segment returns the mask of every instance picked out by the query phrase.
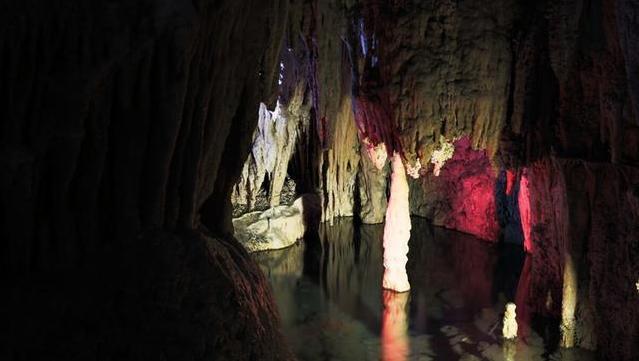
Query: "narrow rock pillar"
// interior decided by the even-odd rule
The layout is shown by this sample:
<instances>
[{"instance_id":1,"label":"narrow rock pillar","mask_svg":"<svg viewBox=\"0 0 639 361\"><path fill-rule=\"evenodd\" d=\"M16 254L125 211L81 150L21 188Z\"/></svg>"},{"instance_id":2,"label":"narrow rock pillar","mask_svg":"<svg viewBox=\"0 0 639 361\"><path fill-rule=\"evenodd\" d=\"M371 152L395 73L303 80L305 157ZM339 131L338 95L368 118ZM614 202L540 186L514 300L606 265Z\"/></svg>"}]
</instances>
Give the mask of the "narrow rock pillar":
<instances>
[{"instance_id":1,"label":"narrow rock pillar","mask_svg":"<svg viewBox=\"0 0 639 361\"><path fill-rule=\"evenodd\" d=\"M399 153L395 152L392 158L392 169L390 197L386 213L383 241L384 252L383 257L384 267L383 288L399 292L406 292L411 288L407 277L406 268L408 248L408 242L410 237L411 223L409 207L409 188L405 170L402 159Z\"/></svg>"}]
</instances>

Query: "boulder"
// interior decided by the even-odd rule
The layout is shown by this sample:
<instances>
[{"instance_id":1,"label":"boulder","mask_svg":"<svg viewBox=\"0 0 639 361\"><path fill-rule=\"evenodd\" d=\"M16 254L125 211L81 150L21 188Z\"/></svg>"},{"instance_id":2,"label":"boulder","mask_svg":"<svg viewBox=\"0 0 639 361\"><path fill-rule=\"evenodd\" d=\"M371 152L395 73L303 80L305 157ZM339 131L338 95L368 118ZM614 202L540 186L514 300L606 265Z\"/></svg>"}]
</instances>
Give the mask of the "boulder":
<instances>
[{"instance_id":1,"label":"boulder","mask_svg":"<svg viewBox=\"0 0 639 361\"><path fill-rule=\"evenodd\" d=\"M270 208L268 210L251 212L244 215L233 220L233 224L235 231L235 236L249 252L286 248L292 245L299 239L303 237L306 229L304 217L304 197L300 197L290 206L283 205Z\"/></svg>"}]
</instances>

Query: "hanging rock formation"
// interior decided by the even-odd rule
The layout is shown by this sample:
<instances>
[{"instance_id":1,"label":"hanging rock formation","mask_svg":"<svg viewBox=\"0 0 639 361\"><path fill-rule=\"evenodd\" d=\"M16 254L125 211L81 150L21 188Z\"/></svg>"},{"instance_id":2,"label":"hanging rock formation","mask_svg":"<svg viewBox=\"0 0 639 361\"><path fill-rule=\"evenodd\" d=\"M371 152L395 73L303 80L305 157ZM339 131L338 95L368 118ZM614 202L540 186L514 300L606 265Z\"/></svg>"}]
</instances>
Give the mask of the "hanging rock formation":
<instances>
[{"instance_id":1,"label":"hanging rock formation","mask_svg":"<svg viewBox=\"0 0 639 361\"><path fill-rule=\"evenodd\" d=\"M306 230L304 215L304 206L302 198L298 198L291 206L276 206L262 212L261 211L249 212L233 220L233 224L235 231L235 236L249 252L284 248L290 246L303 237Z\"/></svg>"},{"instance_id":2,"label":"hanging rock formation","mask_svg":"<svg viewBox=\"0 0 639 361\"><path fill-rule=\"evenodd\" d=\"M360 210L359 215L363 224L376 224L383 223L387 205L387 183L390 166L387 164L380 169L376 167L371 159L367 154L367 150L365 145L361 145L360 154L363 154L360 163L360 171L358 175L358 187L360 203Z\"/></svg>"},{"instance_id":3,"label":"hanging rock formation","mask_svg":"<svg viewBox=\"0 0 639 361\"><path fill-rule=\"evenodd\" d=\"M298 87L287 105L283 105L278 101L274 111L269 111L264 103L261 103L258 118L258 124L254 134L249 156L244 164L240 178L233 191L232 200L237 213L255 210L263 210L268 207L275 207L282 203L290 206L295 196L294 182L290 178L287 184L288 166L291 158L300 132L308 128L308 106L304 101L304 88ZM263 189L266 184L269 189ZM265 184L265 178L269 179Z\"/></svg>"}]
</instances>

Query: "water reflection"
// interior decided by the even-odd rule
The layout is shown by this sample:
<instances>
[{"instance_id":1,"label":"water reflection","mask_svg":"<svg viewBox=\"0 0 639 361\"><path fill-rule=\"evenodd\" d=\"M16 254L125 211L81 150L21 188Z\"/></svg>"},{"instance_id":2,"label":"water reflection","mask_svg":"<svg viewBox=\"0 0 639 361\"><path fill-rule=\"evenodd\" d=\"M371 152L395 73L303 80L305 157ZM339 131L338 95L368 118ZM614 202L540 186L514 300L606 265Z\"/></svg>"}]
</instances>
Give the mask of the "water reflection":
<instances>
[{"instance_id":1,"label":"water reflection","mask_svg":"<svg viewBox=\"0 0 639 361\"><path fill-rule=\"evenodd\" d=\"M384 307L383 314L381 334L381 359L384 361L406 361L409 354L409 341L408 332L407 309L409 297L409 292L398 293L394 291L383 289L383 303Z\"/></svg>"},{"instance_id":2,"label":"water reflection","mask_svg":"<svg viewBox=\"0 0 639 361\"><path fill-rule=\"evenodd\" d=\"M355 227L351 221L343 220L332 226L322 226L318 235L287 249L260 253L254 255L270 282L281 316L285 336L300 360L542 360L593 359L591 355L577 350L567 350L557 353L529 326L531 316L526 302L529 295L530 264L519 246L496 247L469 236L435 227L420 219L414 219L407 269L411 285L410 293L383 292L381 286L383 270L382 261L382 225ZM508 302L516 302L520 338L511 342L504 342L500 336L504 306Z\"/></svg>"}]
</instances>

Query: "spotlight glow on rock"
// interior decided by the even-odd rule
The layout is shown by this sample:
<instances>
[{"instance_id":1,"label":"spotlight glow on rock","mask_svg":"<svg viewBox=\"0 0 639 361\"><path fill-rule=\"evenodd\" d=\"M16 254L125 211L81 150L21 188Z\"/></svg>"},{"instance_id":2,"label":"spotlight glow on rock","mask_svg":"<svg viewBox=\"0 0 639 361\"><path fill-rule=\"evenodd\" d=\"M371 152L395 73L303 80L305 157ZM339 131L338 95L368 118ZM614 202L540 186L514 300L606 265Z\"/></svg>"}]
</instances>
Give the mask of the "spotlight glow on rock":
<instances>
[{"instance_id":1,"label":"spotlight glow on rock","mask_svg":"<svg viewBox=\"0 0 639 361\"><path fill-rule=\"evenodd\" d=\"M434 166L434 170L433 172L435 176L439 176L441 169L447 161L453 157L455 149L455 146L444 137L440 135L440 147L433 152L431 158L431 162Z\"/></svg>"},{"instance_id":2,"label":"spotlight glow on rock","mask_svg":"<svg viewBox=\"0 0 639 361\"><path fill-rule=\"evenodd\" d=\"M518 330L518 325L516 319L516 305L513 303L508 303L505 310L503 323L502 334L505 339L516 339Z\"/></svg>"},{"instance_id":3,"label":"spotlight glow on rock","mask_svg":"<svg viewBox=\"0 0 639 361\"><path fill-rule=\"evenodd\" d=\"M379 170L383 169L387 159L387 149L384 143L380 143L374 146L367 137L363 141L364 145L365 144L368 155L377 169Z\"/></svg>"},{"instance_id":4,"label":"spotlight glow on rock","mask_svg":"<svg viewBox=\"0 0 639 361\"><path fill-rule=\"evenodd\" d=\"M419 158L417 158L417 159L414 166L412 166L409 164L406 165L408 175L415 179L419 178L420 174L420 171L422 167L421 162Z\"/></svg>"}]
</instances>

